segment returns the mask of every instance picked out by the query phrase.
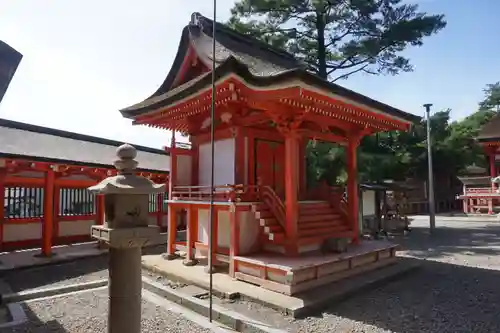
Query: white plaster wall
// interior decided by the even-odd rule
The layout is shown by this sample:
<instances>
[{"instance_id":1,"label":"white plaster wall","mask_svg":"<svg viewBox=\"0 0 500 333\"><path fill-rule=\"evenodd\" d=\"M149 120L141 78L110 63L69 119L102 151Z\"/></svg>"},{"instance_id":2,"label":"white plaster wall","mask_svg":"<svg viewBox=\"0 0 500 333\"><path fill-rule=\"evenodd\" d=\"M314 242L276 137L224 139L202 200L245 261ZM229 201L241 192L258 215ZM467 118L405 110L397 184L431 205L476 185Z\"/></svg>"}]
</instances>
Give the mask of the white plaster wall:
<instances>
[{"instance_id":1,"label":"white plaster wall","mask_svg":"<svg viewBox=\"0 0 500 333\"><path fill-rule=\"evenodd\" d=\"M251 212L238 212L240 224L240 254L245 255L251 253L253 245L255 244L258 239L260 230L259 225ZM230 246L230 216L228 211L220 211L218 214L218 247L229 248ZM197 241L208 245L209 236L209 209L200 209L198 212L198 230Z\"/></svg>"},{"instance_id":2,"label":"white plaster wall","mask_svg":"<svg viewBox=\"0 0 500 333\"><path fill-rule=\"evenodd\" d=\"M209 236L208 238L209 232L209 210L205 209L199 209L197 210L198 214L198 230L197 241L206 244L208 244Z\"/></svg>"},{"instance_id":3,"label":"white plaster wall","mask_svg":"<svg viewBox=\"0 0 500 333\"><path fill-rule=\"evenodd\" d=\"M229 212L225 211L218 211L218 228L217 232L218 238L218 246L220 247L229 248L230 242L230 227ZM198 230L197 241L205 244L209 243L209 209L198 209Z\"/></svg>"},{"instance_id":4,"label":"white plaster wall","mask_svg":"<svg viewBox=\"0 0 500 333\"><path fill-rule=\"evenodd\" d=\"M218 214L218 246L224 248L229 248L230 246L230 213L227 211L219 211Z\"/></svg>"},{"instance_id":5,"label":"white plaster wall","mask_svg":"<svg viewBox=\"0 0 500 333\"><path fill-rule=\"evenodd\" d=\"M375 207L375 191L362 191L362 200L363 200L362 204L362 208L363 216L366 216L375 215L376 212Z\"/></svg>"},{"instance_id":6,"label":"white plaster wall","mask_svg":"<svg viewBox=\"0 0 500 333\"><path fill-rule=\"evenodd\" d=\"M95 220L83 220L79 221L59 221L59 237L76 236L90 235L91 226L95 224Z\"/></svg>"},{"instance_id":7,"label":"white plaster wall","mask_svg":"<svg viewBox=\"0 0 500 333\"><path fill-rule=\"evenodd\" d=\"M3 237L3 242L9 242L25 240L37 239L41 239L42 235L42 224L39 222L32 223L8 224L4 224Z\"/></svg>"},{"instance_id":8,"label":"white plaster wall","mask_svg":"<svg viewBox=\"0 0 500 333\"><path fill-rule=\"evenodd\" d=\"M247 211L241 211L243 212L238 212L239 216L238 216L240 223L240 255L246 255L252 253L252 247L257 241L259 236L260 230L259 224L255 218L253 212Z\"/></svg>"},{"instance_id":9,"label":"white plaster wall","mask_svg":"<svg viewBox=\"0 0 500 333\"><path fill-rule=\"evenodd\" d=\"M235 142L234 138L228 138L230 139L219 140L215 142L214 149L214 185L218 185L235 184L234 174L235 176ZM200 145L199 150L199 185L204 186L210 186L211 166L211 147L210 143Z\"/></svg>"},{"instance_id":10,"label":"white plaster wall","mask_svg":"<svg viewBox=\"0 0 500 333\"><path fill-rule=\"evenodd\" d=\"M183 186L187 186L192 185L191 181L192 171L192 157L187 155L180 155L178 156L177 157L177 174L176 185Z\"/></svg>"}]
</instances>

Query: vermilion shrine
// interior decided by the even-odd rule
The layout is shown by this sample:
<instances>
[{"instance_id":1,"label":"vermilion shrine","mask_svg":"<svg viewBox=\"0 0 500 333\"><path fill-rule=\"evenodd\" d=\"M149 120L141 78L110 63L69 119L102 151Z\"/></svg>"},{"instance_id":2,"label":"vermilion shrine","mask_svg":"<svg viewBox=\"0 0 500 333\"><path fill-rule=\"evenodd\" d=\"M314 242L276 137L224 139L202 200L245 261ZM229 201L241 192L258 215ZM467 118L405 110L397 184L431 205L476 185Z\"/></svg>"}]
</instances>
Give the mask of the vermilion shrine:
<instances>
[{"instance_id":1,"label":"vermilion shrine","mask_svg":"<svg viewBox=\"0 0 500 333\"><path fill-rule=\"evenodd\" d=\"M184 28L173 66L159 89L147 99L121 111L122 115L133 120L134 124L161 128L190 135L190 147L180 147L172 139L169 208L169 226L168 259L174 259L176 250L184 250L187 254L185 265L196 264L195 255L208 253L210 176L211 156L210 129L212 58L216 60L215 77L215 172L214 255L218 264L226 264L229 268L228 273L235 278L286 294L292 294L357 273L393 263L395 259L395 245L382 242L360 242L357 170L357 149L362 137L381 131L406 130L419 118L322 79L307 71L302 63L289 54L238 33L221 24L216 25L216 54L212 54L212 21L195 12L189 25ZM326 187L311 189L306 184L305 146L310 139L337 143L345 147L348 163L347 202L343 198L342 193ZM175 225L180 211L187 211L187 242L176 242ZM339 254L325 250L330 242L339 245L343 239L352 244L345 253Z\"/></svg>"},{"instance_id":2,"label":"vermilion shrine","mask_svg":"<svg viewBox=\"0 0 500 333\"><path fill-rule=\"evenodd\" d=\"M462 200L464 213L483 213L492 214L500 212L500 194L496 185L492 180L500 175L500 113L493 117L490 121L481 128L480 133L477 140L484 149L489 163L489 168L483 172L479 167L469 168L473 175L469 175L460 179L464 185L463 194L457 197Z\"/></svg>"}]
</instances>

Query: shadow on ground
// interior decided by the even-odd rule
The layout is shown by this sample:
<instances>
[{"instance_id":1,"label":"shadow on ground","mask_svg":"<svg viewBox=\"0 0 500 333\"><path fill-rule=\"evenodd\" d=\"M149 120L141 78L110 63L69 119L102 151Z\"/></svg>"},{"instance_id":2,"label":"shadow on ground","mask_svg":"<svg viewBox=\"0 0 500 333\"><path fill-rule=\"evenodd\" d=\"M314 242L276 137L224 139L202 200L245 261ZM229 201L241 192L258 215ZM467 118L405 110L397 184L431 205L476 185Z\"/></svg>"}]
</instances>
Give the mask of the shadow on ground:
<instances>
[{"instance_id":1,"label":"shadow on ground","mask_svg":"<svg viewBox=\"0 0 500 333\"><path fill-rule=\"evenodd\" d=\"M4 328L0 328L0 333L64 333L69 333L57 320L43 321L27 306L23 304L23 308L28 319L28 321L22 324L16 326Z\"/></svg>"},{"instance_id":2,"label":"shadow on ground","mask_svg":"<svg viewBox=\"0 0 500 333\"><path fill-rule=\"evenodd\" d=\"M421 268L409 276L368 292L356 296L329 308L321 316L336 315L395 332L407 333L428 332L500 332L500 289L497 284L500 279L500 271L461 266L432 261L421 260ZM408 258L404 260L418 260L418 259Z\"/></svg>"},{"instance_id":3,"label":"shadow on ground","mask_svg":"<svg viewBox=\"0 0 500 333\"><path fill-rule=\"evenodd\" d=\"M472 256L476 255L485 256L493 256L500 255L500 224L487 223L481 224L468 223L467 227L460 224L457 226L439 226L431 237L428 228L417 227L413 229L408 237L404 237L396 236L394 241L402 245L402 249L408 255L418 258L432 258L436 259L455 254L459 254Z\"/></svg>"},{"instance_id":4,"label":"shadow on ground","mask_svg":"<svg viewBox=\"0 0 500 333\"><path fill-rule=\"evenodd\" d=\"M18 292L24 290L33 289L55 284L62 281L72 279L76 280L82 276L105 271L108 267L108 257L104 255L83 260L76 260L71 262L38 267L20 270L7 271L3 273L2 278L10 287L13 292ZM100 275L107 276L104 273ZM78 281L73 282L77 283Z\"/></svg>"}]
</instances>

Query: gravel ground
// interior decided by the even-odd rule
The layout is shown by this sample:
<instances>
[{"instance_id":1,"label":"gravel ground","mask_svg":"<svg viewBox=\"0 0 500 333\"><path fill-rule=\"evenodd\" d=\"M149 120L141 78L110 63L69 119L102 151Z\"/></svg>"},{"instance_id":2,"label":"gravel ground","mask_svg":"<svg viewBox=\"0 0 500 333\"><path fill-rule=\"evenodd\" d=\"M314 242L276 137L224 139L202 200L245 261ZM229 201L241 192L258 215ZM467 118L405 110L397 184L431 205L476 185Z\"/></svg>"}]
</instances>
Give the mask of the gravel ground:
<instances>
[{"instance_id":1,"label":"gravel ground","mask_svg":"<svg viewBox=\"0 0 500 333\"><path fill-rule=\"evenodd\" d=\"M0 333L84 333L107 332L107 290L99 290L91 291L55 298L32 302L25 305L25 310L29 319L28 323L12 328L0 329ZM196 333L211 332L205 329L177 314L143 300L142 317L142 333L160 332L165 333Z\"/></svg>"},{"instance_id":2,"label":"gravel ground","mask_svg":"<svg viewBox=\"0 0 500 333\"><path fill-rule=\"evenodd\" d=\"M78 260L68 263L28 269L6 273L2 278L11 288L15 292L40 288L44 288L55 287L65 285L69 285L77 283L94 281L108 278L107 261L107 256L100 256L87 259Z\"/></svg>"},{"instance_id":3,"label":"gravel ground","mask_svg":"<svg viewBox=\"0 0 500 333\"><path fill-rule=\"evenodd\" d=\"M500 225L490 221L478 222L466 222L442 221L438 218L437 222L438 230L432 238L427 234L428 221L416 221L412 224L413 230L409 237L394 240L405 246L400 256L409 257L404 260L417 260L422 264L421 269L406 277L369 292L353 297L342 303L335 304L314 316L304 319L295 320L280 313L251 302L218 300L215 302L268 324L294 332L313 332L317 333L336 332L368 332L372 333L393 332L403 333L432 332L440 333L471 332L477 333L500 332L500 289L497 284L500 279ZM172 282L158 279L168 285Z\"/></svg>"},{"instance_id":4,"label":"gravel ground","mask_svg":"<svg viewBox=\"0 0 500 333\"><path fill-rule=\"evenodd\" d=\"M490 220L481 222L444 221L437 218L438 231L431 238L427 231L428 221L417 220L412 223L413 230L408 238L395 239L405 247L401 254L408 260L418 260L422 265L421 269L406 277L338 304L334 304L322 312L308 318L295 320L278 312L247 301L231 301L215 299L215 302L273 326L285 329L291 332L350 332L368 332L372 333L391 332L406 333L429 332L443 333L452 332L472 332L477 333L500 332L500 289L498 285L500 278L500 225ZM105 290L101 296L95 295L80 301L74 297L68 301L69 308L62 298L31 304L33 316L55 325L62 325L69 332L89 332L102 330L105 310L94 310L105 303ZM19 290L59 284L65 284L107 277L106 257L32 270L29 274L15 274L7 281ZM146 303L144 318L153 327L160 327L167 316L158 317L158 309L149 311ZM91 322L82 315L90 310L99 314L101 326L91 326ZM169 324L189 332L199 332L183 325L183 319L173 319ZM185 285L158 278L154 274L144 273L171 287L178 288ZM27 332L48 332L42 330L32 330ZM179 317L168 315L169 319ZM63 310L59 303L65 304ZM55 330L49 332L65 332Z\"/></svg>"}]
</instances>

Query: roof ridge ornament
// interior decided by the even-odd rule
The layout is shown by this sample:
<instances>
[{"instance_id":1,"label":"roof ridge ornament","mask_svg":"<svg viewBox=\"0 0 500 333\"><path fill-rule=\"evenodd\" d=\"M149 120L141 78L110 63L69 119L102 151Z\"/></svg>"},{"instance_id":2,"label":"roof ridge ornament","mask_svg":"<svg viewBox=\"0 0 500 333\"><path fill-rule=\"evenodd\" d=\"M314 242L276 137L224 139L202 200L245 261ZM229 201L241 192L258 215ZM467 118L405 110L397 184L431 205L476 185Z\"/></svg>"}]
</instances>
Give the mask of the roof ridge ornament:
<instances>
[{"instance_id":1,"label":"roof ridge ornament","mask_svg":"<svg viewBox=\"0 0 500 333\"><path fill-rule=\"evenodd\" d=\"M203 17L199 12L193 12L191 16L190 25L199 26L197 27L202 27L202 24L200 18Z\"/></svg>"}]
</instances>

